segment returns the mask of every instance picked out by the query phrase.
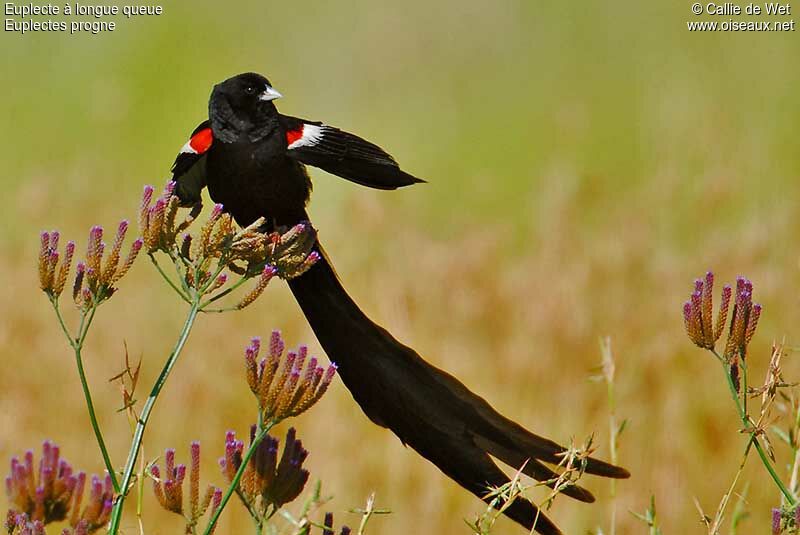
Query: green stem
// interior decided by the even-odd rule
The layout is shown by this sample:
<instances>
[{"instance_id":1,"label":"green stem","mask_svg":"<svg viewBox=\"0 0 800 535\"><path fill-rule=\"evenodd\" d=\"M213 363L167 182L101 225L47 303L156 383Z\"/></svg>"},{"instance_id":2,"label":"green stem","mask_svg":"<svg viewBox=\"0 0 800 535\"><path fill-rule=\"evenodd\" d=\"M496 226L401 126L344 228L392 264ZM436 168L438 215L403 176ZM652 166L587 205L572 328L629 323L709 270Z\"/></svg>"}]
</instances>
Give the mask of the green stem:
<instances>
[{"instance_id":1,"label":"green stem","mask_svg":"<svg viewBox=\"0 0 800 535\"><path fill-rule=\"evenodd\" d=\"M768 457L762 447L754 430L750 434L749 438L756 450L764 466L783 495L792 506L797 505L797 500L784 484L774 469ZM734 384L730 374L730 367L722 360L724 373L726 377L731 395L735 403L741 420L745 428L750 427L751 423L747 414L741 402L738 390Z\"/></svg>"},{"instance_id":2,"label":"green stem","mask_svg":"<svg viewBox=\"0 0 800 535\"><path fill-rule=\"evenodd\" d=\"M80 379L92 428L102 455L106 469L110 476L115 492L119 492L121 487L118 480L98 423L90 391L83 366L81 351L80 347L76 347L74 351L77 368Z\"/></svg>"},{"instance_id":3,"label":"green stem","mask_svg":"<svg viewBox=\"0 0 800 535\"><path fill-rule=\"evenodd\" d=\"M201 309L203 309L210 304L222 298L231 293L238 288L245 282L250 279L246 277L242 277L236 283L227 289L212 297L205 301L201 305ZM225 309L213 309L214 312L227 310Z\"/></svg>"},{"instance_id":4,"label":"green stem","mask_svg":"<svg viewBox=\"0 0 800 535\"><path fill-rule=\"evenodd\" d=\"M208 523L203 535L210 535L220 516L226 505L234 493L237 489L242 476L248 464L250 459L255 452L258 446L267 434L273 424L271 423L260 429L259 429L245 455L243 456L241 464L237 471L221 501L219 506L215 511ZM261 427L260 421L258 426Z\"/></svg>"},{"instance_id":5,"label":"green stem","mask_svg":"<svg viewBox=\"0 0 800 535\"><path fill-rule=\"evenodd\" d=\"M144 405L135 429L131 447L124 469L122 482L119 493L116 497L113 505L108 533L114 535L119 531L123 506L133 473L135 465L142 443L144 431L154 405L187 340L198 313L198 302L194 301L191 307L178 339L151 391Z\"/></svg>"},{"instance_id":6,"label":"green stem","mask_svg":"<svg viewBox=\"0 0 800 535\"><path fill-rule=\"evenodd\" d=\"M74 352L77 369L82 388L91 425L107 471L110 477L114 491L119 492L120 488L118 479L101 431L99 425L94 407L93 400L84 369L82 357L82 347L85 339L94 317L96 309L96 304L91 308L87 317L86 312L82 313L78 336L74 338L70 335L59 309L57 299L51 298L59 323Z\"/></svg>"},{"instance_id":7,"label":"green stem","mask_svg":"<svg viewBox=\"0 0 800 535\"><path fill-rule=\"evenodd\" d=\"M750 442L745 449L740 465L728 490L723 497L720 503L710 530L711 533L718 533L724 514L724 512L734 491L740 477L746 464L752 442Z\"/></svg>"},{"instance_id":8,"label":"green stem","mask_svg":"<svg viewBox=\"0 0 800 535\"><path fill-rule=\"evenodd\" d=\"M191 304L191 302L183 290L179 289L173 282L169 276L165 273L161 267L153 254L152 253L148 255L159 273L162 277L177 294L187 303Z\"/></svg>"},{"instance_id":9,"label":"green stem","mask_svg":"<svg viewBox=\"0 0 800 535\"><path fill-rule=\"evenodd\" d=\"M262 535L263 531L263 527L264 521L258 513L254 510L252 506L248 504L247 507L250 513L250 515L254 523L254 531L255 535Z\"/></svg>"},{"instance_id":10,"label":"green stem","mask_svg":"<svg viewBox=\"0 0 800 535\"><path fill-rule=\"evenodd\" d=\"M748 387L747 368L747 364L743 357L740 362L740 367L742 374L742 396L743 412L746 416L748 414L747 400L748 397L747 392Z\"/></svg>"},{"instance_id":11,"label":"green stem","mask_svg":"<svg viewBox=\"0 0 800 535\"><path fill-rule=\"evenodd\" d=\"M239 497L241 502L245 507L256 525L263 523L263 520L255 508L254 504L251 503L241 491L241 489L237 488L236 491L237 496Z\"/></svg>"}]
</instances>

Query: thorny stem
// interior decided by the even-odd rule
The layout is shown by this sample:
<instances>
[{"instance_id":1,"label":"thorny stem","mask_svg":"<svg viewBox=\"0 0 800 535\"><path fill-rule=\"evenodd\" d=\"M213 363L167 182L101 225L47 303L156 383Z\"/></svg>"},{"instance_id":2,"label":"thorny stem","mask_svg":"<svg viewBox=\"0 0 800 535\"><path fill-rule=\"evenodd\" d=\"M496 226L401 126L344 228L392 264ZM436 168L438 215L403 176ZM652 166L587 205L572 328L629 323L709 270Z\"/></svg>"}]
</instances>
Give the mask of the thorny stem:
<instances>
[{"instance_id":1,"label":"thorny stem","mask_svg":"<svg viewBox=\"0 0 800 535\"><path fill-rule=\"evenodd\" d=\"M151 391L144 405L135 429L131 447L124 469L122 483L119 493L116 497L113 505L108 533L114 535L119 531L123 506L134 470L135 463L142 444L143 436L151 411L161 391L187 340L199 310L198 296L191 304L190 310L177 341Z\"/></svg>"},{"instance_id":2,"label":"thorny stem","mask_svg":"<svg viewBox=\"0 0 800 535\"><path fill-rule=\"evenodd\" d=\"M120 486L97 419L92 397L84 369L82 358L82 347L94 317L97 305L93 303L89 313L83 312L77 336L73 338L67 328L59 309L57 298L51 296L50 300L53 306L60 325L71 347L73 348L79 377L85 399L90 422L107 471L110 477L114 491L119 492Z\"/></svg>"},{"instance_id":3,"label":"thorny stem","mask_svg":"<svg viewBox=\"0 0 800 535\"><path fill-rule=\"evenodd\" d=\"M219 505L210 519L203 535L210 535L221 514L234 492L237 491L239 483L248 464L250 459L255 452L258 446L266 436L268 432L274 424L273 421L262 427L259 417L257 432L250 446L242 459L241 463Z\"/></svg>"},{"instance_id":4,"label":"thorny stem","mask_svg":"<svg viewBox=\"0 0 800 535\"><path fill-rule=\"evenodd\" d=\"M781 480L764 451L759 441L755 430L749 434L749 442L752 442L764 466L779 489L791 506L797 505L797 500ZM723 368L731 395L736 405L739 416L743 424L746 428L751 426L751 422L747 413L740 399L738 390L734 383L730 373L730 368L715 350L711 350L723 364ZM746 395L746 382L745 385L745 397Z\"/></svg>"}]
</instances>

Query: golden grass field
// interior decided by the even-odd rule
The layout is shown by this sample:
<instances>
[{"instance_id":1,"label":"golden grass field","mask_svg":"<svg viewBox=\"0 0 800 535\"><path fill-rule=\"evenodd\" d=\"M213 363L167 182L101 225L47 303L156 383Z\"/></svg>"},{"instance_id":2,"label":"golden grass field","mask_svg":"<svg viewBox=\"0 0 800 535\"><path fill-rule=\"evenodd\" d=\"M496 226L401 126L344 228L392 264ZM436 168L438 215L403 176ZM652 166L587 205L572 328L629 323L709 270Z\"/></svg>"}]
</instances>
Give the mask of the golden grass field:
<instances>
[{"instance_id":1,"label":"golden grass field","mask_svg":"<svg viewBox=\"0 0 800 535\"><path fill-rule=\"evenodd\" d=\"M39 230L57 228L83 246L90 224L112 227L124 216L133 219L143 183L163 184L177 149L204 115L211 85L245 69L264 72L284 95L280 110L346 128L387 147L409 171L430 183L391 193L367 190L315 170L311 215L345 285L367 313L433 363L451 372L509 416L536 432L563 442L595 433L600 457L608 457L608 408L604 385L590 381L600 363L599 338L610 335L617 364L617 412L631 422L621 438L620 461L634 476L617 485L618 533L646 533L646 527L626 511L643 511L654 493L665 534L704 533L693 498L711 515L732 479L745 444L720 368L685 337L680 309L695 279L711 267L722 282L746 273L765 312L751 349L751 371L761 378L773 339L795 343L798 329L800 151L797 142L800 41L795 33L689 33L689 2L481 2L474 0L391 3L352 1L332 3L166 3L162 17L121 21L113 33L90 35L2 34L0 156L5 207L0 212L0 271L5 279L0 327L0 459L7 459L52 438L72 464L94 473L103 469L88 422L72 357L45 297L37 289L35 265ZM339 521L358 522L345 510L360 506L371 492L394 514L371 521L370 533L470 533L462 519L471 518L484 507L387 431L370 424L339 381L318 406L292 423L311 453L306 465L335 499L328 505ZM185 462L191 439L203 442L205 476L221 485L217 464L227 428L243 434L253 419L254 404L244 380L242 351L249 337L281 328L290 346L307 342L315 355L322 352L284 283L275 281L256 305L242 312L202 317L157 407L146 436L145 455L150 460L172 446ZM121 370L125 348L143 361L142 400L183 322L184 308L146 261L140 261L98 316L86 349L88 373L113 458L122 465L130 435L117 388L106 380ZM559 498L550 514L567 533L609 532L609 482L588 477L584 482L599 498L593 506ZM764 533L780 496L754 457L744 472L750 516L739 533ZM146 534L177 533L181 520L160 510L149 492L144 504ZM233 504L217 533L247 533L250 520ZM800 379L797 357L789 355L786 378ZM778 471L785 476L788 453L778 445ZM513 523L501 520L496 533L522 533ZM138 531L131 508L124 524L126 534Z\"/></svg>"}]
</instances>

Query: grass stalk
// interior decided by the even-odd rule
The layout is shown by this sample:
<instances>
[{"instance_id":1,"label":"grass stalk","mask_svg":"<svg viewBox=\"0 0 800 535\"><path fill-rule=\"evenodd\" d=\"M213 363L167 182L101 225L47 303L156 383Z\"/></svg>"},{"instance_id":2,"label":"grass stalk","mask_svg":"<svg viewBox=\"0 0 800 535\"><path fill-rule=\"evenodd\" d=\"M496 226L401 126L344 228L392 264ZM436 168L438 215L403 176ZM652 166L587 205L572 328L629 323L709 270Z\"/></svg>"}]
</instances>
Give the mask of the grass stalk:
<instances>
[{"instance_id":1,"label":"grass stalk","mask_svg":"<svg viewBox=\"0 0 800 535\"><path fill-rule=\"evenodd\" d=\"M113 505L108 533L114 535L119 532L123 506L134 470L135 465L142 443L144 432L152 410L155 403L187 340L196 319L199 309L199 304L196 298L192 305L177 341L164 366L153 386L151 392L144 405L135 429L131 447L123 472L121 487Z\"/></svg>"}]
</instances>

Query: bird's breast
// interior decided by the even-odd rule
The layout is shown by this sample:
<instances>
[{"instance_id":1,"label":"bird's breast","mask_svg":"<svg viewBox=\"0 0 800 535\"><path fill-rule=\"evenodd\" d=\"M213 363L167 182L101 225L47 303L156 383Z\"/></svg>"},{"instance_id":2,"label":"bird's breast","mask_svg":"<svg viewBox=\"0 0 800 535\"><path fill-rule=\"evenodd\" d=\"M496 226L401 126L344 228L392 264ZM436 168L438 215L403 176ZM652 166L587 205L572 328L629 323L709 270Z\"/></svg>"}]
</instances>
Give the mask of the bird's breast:
<instances>
[{"instance_id":1,"label":"bird's breast","mask_svg":"<svg viewBox=\"0 0 800 535\"><path fill-rule=\"evenodd\" d=\"M261 217L265 217L267 221L281 226L294 224L303 219L311 187L308 176L302 165L286 156L285 147L270 141L255 142L215 143L209 151L207 165L207 182L210 195L215 202L222 203L225 209L232 214L239 225L246 225Z\"/></svg>"}]
</instances>

